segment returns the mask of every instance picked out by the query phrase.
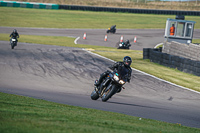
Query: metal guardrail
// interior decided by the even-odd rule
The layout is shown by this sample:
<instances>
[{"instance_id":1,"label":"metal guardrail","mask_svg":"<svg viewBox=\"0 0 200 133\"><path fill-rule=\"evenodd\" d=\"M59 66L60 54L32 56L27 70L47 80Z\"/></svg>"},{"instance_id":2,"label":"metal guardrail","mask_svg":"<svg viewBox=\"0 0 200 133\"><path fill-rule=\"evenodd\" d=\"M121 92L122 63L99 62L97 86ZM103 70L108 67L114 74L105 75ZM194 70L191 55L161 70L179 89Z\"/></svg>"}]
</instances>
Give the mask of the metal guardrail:
<instances>
[{"instance_id":1,"label":"metal guardrail","mask_svg":"<svg viewBox=\"0 0 200 133\"><path fill-rule=\"evenodd\" d=\"M26 2L9 1L0 1L0 6L9 7L16 7L29 8L44 9L59 9L59 5L55 4L43 3Z\"/></svg>"}]
</instances>

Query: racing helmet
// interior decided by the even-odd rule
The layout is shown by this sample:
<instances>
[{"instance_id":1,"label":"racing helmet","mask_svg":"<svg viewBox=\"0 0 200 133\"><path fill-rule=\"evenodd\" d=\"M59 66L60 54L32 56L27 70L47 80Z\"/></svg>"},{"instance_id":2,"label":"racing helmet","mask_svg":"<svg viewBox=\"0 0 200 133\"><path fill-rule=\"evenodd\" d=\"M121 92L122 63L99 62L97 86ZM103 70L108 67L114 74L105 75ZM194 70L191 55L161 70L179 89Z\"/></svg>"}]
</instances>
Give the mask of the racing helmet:
<instances>
[{"instance_id":1,"label":"racing helmet","mask_svg":"<svg viewBox=\"0 0 200 133\"><path fill-rule=\"evenodd\" d=\"M126 55L123 59L123 62L125 66L130 66L132 62L132 61L131 57L127 56Z\"/></svg>"},{"instance_id":2,"label":"racing helmet","mask_svg":"<svg viewBox=\"0 0 200 133\"><path fill-rule=\"evenodd\" d=\"M128 39L127 38L126 42L128 45L130 43Z\"/></svg>"},{"instance_id":3,"label":"racing helmet","mask_svg":"<svg viewBox=\"0 0 200 133\"><path fill-rule=\"evenodd\" d=\"M15 33L17 33L17 30L15 29L12 31Z\"/></svg>"}]
</instances>

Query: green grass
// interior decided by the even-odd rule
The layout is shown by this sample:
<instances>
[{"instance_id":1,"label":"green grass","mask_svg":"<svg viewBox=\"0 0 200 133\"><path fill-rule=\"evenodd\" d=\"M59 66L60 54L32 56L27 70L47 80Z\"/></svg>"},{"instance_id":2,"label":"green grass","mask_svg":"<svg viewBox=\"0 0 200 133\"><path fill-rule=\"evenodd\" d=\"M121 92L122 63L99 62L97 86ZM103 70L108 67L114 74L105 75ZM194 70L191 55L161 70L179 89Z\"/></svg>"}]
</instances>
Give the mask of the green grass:
<instances>
[{"instance_id":1,"label":"green grass","mask_svg":"<svg viewBox=\"0 0 200 133\"><path fill-rule=\"evenodd\" d=\"M200 39L194 39L193 38L192 43L200 44Z\"/></svg>"},{"instance_id":2,"label":"green grass","mask_svg":"<svg viewBox=\"0 0 200 133\"><path fill-rule=\"evenodd\" d=\"M42 36L24 35L20 35L19 43L20 42L32 43L41 44L55 45L71 47L87 48L85 49L90 48L94 49L93 53L94 52L98 54L114 60L116 61L120 61L122 60L124 56L130 56L133 60L133 62L132 67L145 72L153 75L160 78L171 82L197 91L200 91L200 77L190 74L182 72L176 69L169 68L155 63L153 63L148 60L143 60L143 55L142 51L130 50L120 50L115 48L98 46L90 45L78 44L74 44L74 38L65 37L53 36ZM0 34L0 40L9 40L9 34Z\"/></svg>"},{"instance_id":3,"label":"green grass","mask_svg":"<svg viewBox=\"0 0 200 133\"><path fill-rule=\"evenodd\" d=\"M175 15L164 15L142 14L121 13L101 12L78 11L62 10L53 10L35 9L17 8L1 7L0 10L1 15L0 16L0 26L17 27L32 27L55 28L96 28L94 29L102 28L107 28L115 24L117 25L117 28L124 28L139 29L150 28L155 29L160 28L164 29L165 27L167 18L175 18ZM195 27L196 29L200 29L200 17L196 16L185 16L186 19L196 21Z\"/></svg>"},{"instance_id":4,"label":"green grass","mask_svg":"<svg viewBox=\"0 0 200 133\"><path fill-rule=\"evenodd\" d=\"M164 122L160 122L155 120L146 119L142 118L141 120L137 117L130 116L122 114L97 110L71 106L45 101L44 100L14 95L2 93L0 91L0 132L3 133L60 133L65 132L70 133L74 132L75 133L103 133L129 133L127 132L136 133L199 133L200 129L187 127L183 126L180 124L172 124Z\"/></svg>"}]
</instances>

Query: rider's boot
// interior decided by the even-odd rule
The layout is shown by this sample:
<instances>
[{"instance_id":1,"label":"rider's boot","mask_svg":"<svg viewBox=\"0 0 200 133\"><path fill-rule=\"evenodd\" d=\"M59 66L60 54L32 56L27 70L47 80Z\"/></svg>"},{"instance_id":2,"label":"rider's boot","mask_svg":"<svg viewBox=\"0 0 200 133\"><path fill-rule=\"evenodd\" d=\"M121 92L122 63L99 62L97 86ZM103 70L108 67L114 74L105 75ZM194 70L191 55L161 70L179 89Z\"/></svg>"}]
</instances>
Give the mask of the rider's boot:
<instances>
[{"instance_id":1,"label":"rider's boot","mask_svg":"<svg viewBox=\"0 0 200 133\"><path fill-rule=\"evenodd\" d=\"M99 90L99 86L100 84L97 79L94 84L96 92L97 91L98 93Z\"/></svg>"},{"instance_id":2,"label":"rider's boot","mask_svg":"<svg viewBox=\"0 0 200 133\"><path fill-rule=\"evenodd\" d=\"M103 79L107 74L107 72L105 72L101 74L99 80L96 80L94 85L97 86L99 86L103 80Z\"/></svg>"}]
</instances>

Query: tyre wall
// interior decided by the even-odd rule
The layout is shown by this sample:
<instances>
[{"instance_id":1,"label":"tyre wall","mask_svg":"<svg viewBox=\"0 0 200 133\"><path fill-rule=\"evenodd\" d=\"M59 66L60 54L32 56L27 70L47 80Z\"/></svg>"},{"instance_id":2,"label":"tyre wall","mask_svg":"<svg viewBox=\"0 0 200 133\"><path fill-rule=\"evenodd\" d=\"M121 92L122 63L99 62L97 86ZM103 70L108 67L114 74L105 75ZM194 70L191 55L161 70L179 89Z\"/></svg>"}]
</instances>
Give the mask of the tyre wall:
<instances>
[{"instance_id":1,"label":"tyre wall","mask_svg":"<svg viewBox=\"0 0 200 133\"><path fill-rule=\"evenodd\" d=\"M8 7L15 7L30 8L45 9L59 9L59 5L55 4L43 3L39 3L27 2L23 2L9 1L0 1L0 8L1 6Z\"/></svg>"},{"instance_id":2,"label":"tyre wall","mask_svg":"<svg viewBox=\"0 0 200 133\"><path fill-rule=\"evenodd\" d=\"M73 10L77 10L92 11L99 11L116 12L120 12L135 13L152 14L159 14L176 15L187 15L196 16L200 16L200 12L198 11L186 11L170 10L164 10L148 9L141 9L125 8L120 8L104 7L100 7L88 6L84 6L68 5L59 5L59 9Z\"/></svg>"},{"instance_id":3,"label":"tyre wall","mask_svg":"<svg viewBox=\"0 0 200 133\"><path fill-rule=\"evenodd\" d=\"M196 76L200 76L200 61L195 60L191 60L191 59L178 56L165 53L161 52L161 50L160 49L144 48L143 51L143 59L150 59L151 62L157 63L164 66L172 68L177 69L184 72L196 75Z\"/></svg>"}]
</instances>

